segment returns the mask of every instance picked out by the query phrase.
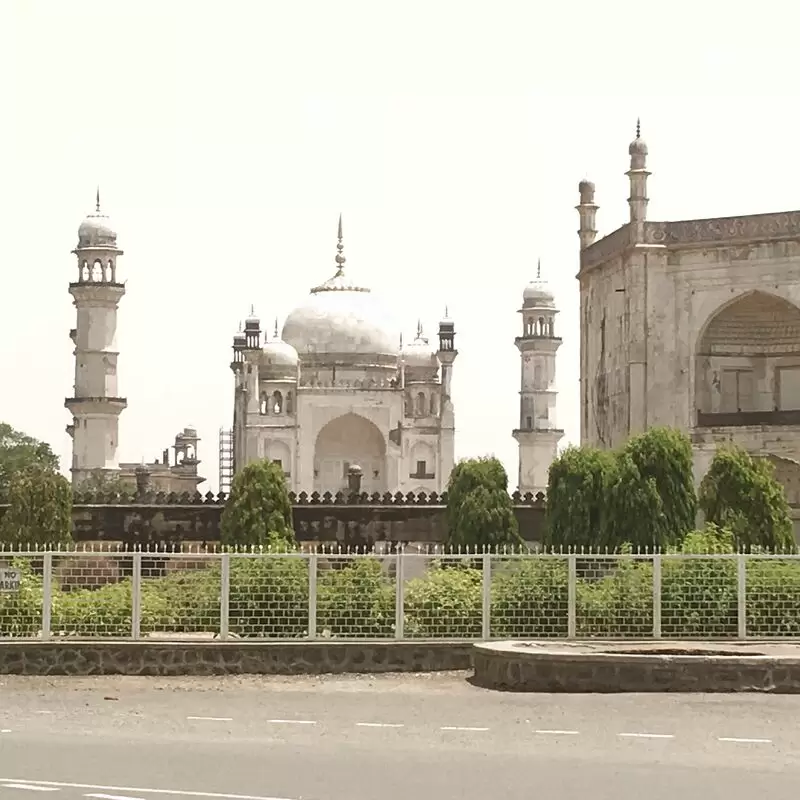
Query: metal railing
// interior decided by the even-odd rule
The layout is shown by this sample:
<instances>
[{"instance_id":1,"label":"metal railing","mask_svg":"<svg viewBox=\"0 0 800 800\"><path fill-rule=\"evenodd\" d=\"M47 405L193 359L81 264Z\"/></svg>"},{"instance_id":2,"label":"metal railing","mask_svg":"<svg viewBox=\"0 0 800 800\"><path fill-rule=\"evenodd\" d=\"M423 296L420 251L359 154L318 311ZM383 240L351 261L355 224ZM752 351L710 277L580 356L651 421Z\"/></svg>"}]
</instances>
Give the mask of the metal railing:
<instances>
[{"instance_id":1,"label":"metal railing","mask_svg":"<svg viewBox=\"0 0 800 800\"><path fill-rule=\"evenodd\" d=\"M751 555L464 552L460 553L399 551L391 553L312 550L305 552L172 552L81 549L77 550L0 550L0 639L101 639L221 640L376 639L428 640L532 638L689 639L800 638L800 555Z\"/></svg>"}]
</instances>

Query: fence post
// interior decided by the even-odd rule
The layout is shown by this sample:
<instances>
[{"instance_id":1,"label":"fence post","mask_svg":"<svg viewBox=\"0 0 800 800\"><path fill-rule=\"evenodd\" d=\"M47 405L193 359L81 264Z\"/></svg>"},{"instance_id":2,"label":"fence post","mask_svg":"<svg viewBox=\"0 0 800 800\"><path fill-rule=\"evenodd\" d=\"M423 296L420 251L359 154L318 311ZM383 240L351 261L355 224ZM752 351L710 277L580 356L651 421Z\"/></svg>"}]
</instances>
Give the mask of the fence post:
<instances>
[{"instance_id":1,"label":"fence post","mask_svg":"<svg viewBox=\"0 0 800 800\"><path fill-rule=\"evenodd\" d=\"M43 588L42 611L42 639L51 639L52 592L52 552L49 551L44 554L43 567Z\"/></svg>"},{"instance_id":2,"label":"fence post","mask_svg":"<svg viewBox=\"0 0 800 800\"><path fill-rule=\"evenodd\" d=\"M308 561L308 596L309 600L308 615L308 639L317 639L317 599L318 555L316 549L309 554Z\"/></svg>"},{"instance_id":3,"label":"fence post","mask_svg":"<svg viewBox=\"0 0 800 800\"><path fill-rule=\"evenodd\" d=\"M567 634L568 638L572 639L576 638L576 608L577 602L576 598L577 576L577 556L571 553L568 557L568 629Z\"/></svg>"},{"instance_id":4,"label":"fence post","mask_svg":"<svg viewBox=\"0 0 800 800\"><path fill-rule=\"evenodd\" d=\"M653 555L653 570L652 574L653 586L653 638L658 639L662 638L662 618L661 614L662 608L662 559L661 554L657 553Z\"/></svg>"},{"instance_id":5,"label":"fence post","mask_svg":"<svg viewBox=\"0 0 800 800\"><path fill-rule=\"evenodd\" d=\"M492 562L490 553L483 553L482 559L482 639L487 640L491 638L491 592L492 570Z\"/></svg>"},{"instance_id":6,"label":"fence post","mask_svg":"<svg viewBox=\"0 0 800 800\"><path fill-rule=\"evenodd\" d=\"M228 638L229 632L230 604L230 552L224 552L221 557L220 616L220 639L224 640Z\"/></svg>"},{"instance_id":7,"label":"fence post","mask_svg":"<svg viewBox=\"0 0 800 800\"><path fill-rule=\"evenodd\" d=\"M743 554L737 555L737 606L738 628L738 639L744 639L747 637L747 596L746 577L747 557Z\"/></svg>"},{"instance_id":8,"label":"fence post","mask_svg":"<svg viewBox=\"0 0 800 800\"><path fill-rule=\"evenodd\" d=\"M132 566L132 614L131 635L134 640L140 639L141 617L141 576L142 556L141 552L135 552L132 557L133 561Z\"/></svg>"},{"instance_id":9,"label":"fence post","mask_svg":"<svg viewBox=\"0 0 800 800\"><path fill-rule=\"evenodd\" d=\"M395 639L404 639L404 591L405 587L404 574L404 546L401 544L397 551L396 558L396 572L395 570L396 593Z\"/></svg>"}]
</instances>

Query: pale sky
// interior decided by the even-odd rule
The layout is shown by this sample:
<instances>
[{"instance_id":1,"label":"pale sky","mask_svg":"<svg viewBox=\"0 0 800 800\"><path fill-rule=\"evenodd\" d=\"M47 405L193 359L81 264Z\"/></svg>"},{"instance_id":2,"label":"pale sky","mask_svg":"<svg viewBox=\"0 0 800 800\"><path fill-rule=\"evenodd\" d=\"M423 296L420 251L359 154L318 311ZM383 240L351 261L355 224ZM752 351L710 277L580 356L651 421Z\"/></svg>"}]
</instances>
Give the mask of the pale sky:
<instances>
[{"instance_id":1,"label":"pale sky","mask_svg":"<svg viewBox=\"0 0 800 800\"><path fill-rule=\"evenodd\" d=\"M389 298L409 338L419 316L431 339L446 304L456 324L458 351L453 378L457 457L496 454L516 487L519 356L513 341L519 332L521 295L540 258L561 309L557 331L565 340L558 356L559 416L567 443L578 441L578 181L586 175L596 183L600 235L627 221L627 150L639 115L650 152L649 218L677 219L800 209L797 35L800 12L792 2L739 6L729 2L511 2L342 0L162 1L1 0L0 7L0 223L5 262L0 320L0 419L52 444L65 470L71 459L64 398L72 394L74 364L68 332L76 320L67 285L75 278L77 227L93 206L96 183L125 253L118 272L129 288L119 313L120 392L130 403L121 418L120 459L152 461L187 423L199 428L204 490L217 488L218 430L232 419L231 337L252 303L269 330L334 270L337 216L343 212L348 270Z\"/></svg>"}]
</instances>

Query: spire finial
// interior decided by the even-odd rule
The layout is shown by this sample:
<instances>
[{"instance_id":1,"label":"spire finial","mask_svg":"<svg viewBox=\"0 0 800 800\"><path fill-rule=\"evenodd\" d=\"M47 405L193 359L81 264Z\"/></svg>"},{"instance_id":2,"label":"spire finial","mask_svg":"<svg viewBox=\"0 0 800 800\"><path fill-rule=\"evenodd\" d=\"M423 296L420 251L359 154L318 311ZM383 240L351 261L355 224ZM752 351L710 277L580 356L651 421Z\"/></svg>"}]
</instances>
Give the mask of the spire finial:
<instances>
[{"instance_id":1,"label":"spire finial","mask_svg":"<svg viewBox=\"0 0 800 800\"><path fill-rule=\"evenodd\" d=\"M417 326L417 339L421 339L423 336L423 329L421 321L421 319L418 319Z\"/></svg>"},{"instance_id":2,"label":"spire finial","mask_svg":"<svg viewBox=\"0 0 800 800\"><path fill-rule=\"evenodd\" d=\"M343 255L343 240L342 219L342 215L340 211L338 226L338 233L337 254L335 258L338 268L337 275L343 274L343 267L346 261L345 257Z\"/></svg>"},{"instance_id":3,"label":"spire finial","mask_svg":"<svg viewBox=\"0 0 800 800\"><path fill-rule=\"evenodd\" d=\"M636 139L640 139L641 129L640 119L641 118L637 117L636 130Z\"/></svg>"},{"instance_id":4,"label":"spire finial","mask_svg":"<svg viewBox=\"0 0 800 800\"><path fill-rule=\"evenodd\" d=\"M100 213L101 209L100 204L100 193L99 184L96 188L96 213Z\"/></svg>"},{"instance_id":5,"label":"spire finial","mask_svg":"<svg viewBox=\"0 0 800 800\"><path fill-rule=\"evenodd\" d=\"M254 318L255 317L255 313L254 304L251 304L250 310L250 314L251 318Z\"/></svg>"},{"instance_id":6,"label":"spire finial","mask_svg":"<svg viewBox=\"0 0 800 800\"><path fill-rule=\"evenodd\" d=\"M274 324L274 336L276 340L278 337L278 319L276 316Z\"/></svg>"},{"instance_id":7,"label":"spire finial","mask_svg":"<svg viewBox=\"0 0 800 800\"><path fill-rule=\"evenodd\" d=\"M399 339L399 345L401 352L403 349L403 334L404 333L400 332Z\"/></svg>"},{"instance_id":8,"label":"spire finial","mask_svg":"<svg viewBox=\"0 0 800 800\"><path fill-rule=\"evenodd\" d=\"M445 307L445 319L449 319L449 312L447 304Z\"/></svg>"},{"instance_id":9,"label":"spire finial","mask_svg":"<svg viewBox=\"0 0 800 800\"><path fill-rule=\"evenodd\" d=\"M541 259L540 256L537 260L537 271L536 276L537 280L541 280Z\"/></svg>"},{"instance_id":10,"label":"spire finial","mask_svg":"<svg viewBox=\"0 0 800 800\"><path fill-rule=\"evenodd\" d=\"M243 332L243 324L241 320L239 322L239 326L238 330L240 333Z\"/></svg>"}]
</instances>

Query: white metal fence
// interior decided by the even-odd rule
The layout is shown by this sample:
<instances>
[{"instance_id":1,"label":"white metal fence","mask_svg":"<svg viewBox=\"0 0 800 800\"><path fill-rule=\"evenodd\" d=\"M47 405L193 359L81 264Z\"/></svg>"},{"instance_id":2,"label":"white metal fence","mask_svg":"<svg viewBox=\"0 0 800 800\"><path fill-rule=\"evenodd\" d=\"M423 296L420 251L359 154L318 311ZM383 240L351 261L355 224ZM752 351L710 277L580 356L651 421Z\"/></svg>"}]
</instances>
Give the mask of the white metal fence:
<instances>
[{"instance_id":1,"label":"white metal fence","mask_svg":"<svg viewBox=\"0 0 800 800\"><path fill-rule=\"evenodd\" d=\"M0 551L0 638L29 639L85 638L144 639L369 639L618 638L800 638L800 555L777 555L448 553L258 552L156 552L88 549L84 550Z\"/></svg>"}]
</instances>

